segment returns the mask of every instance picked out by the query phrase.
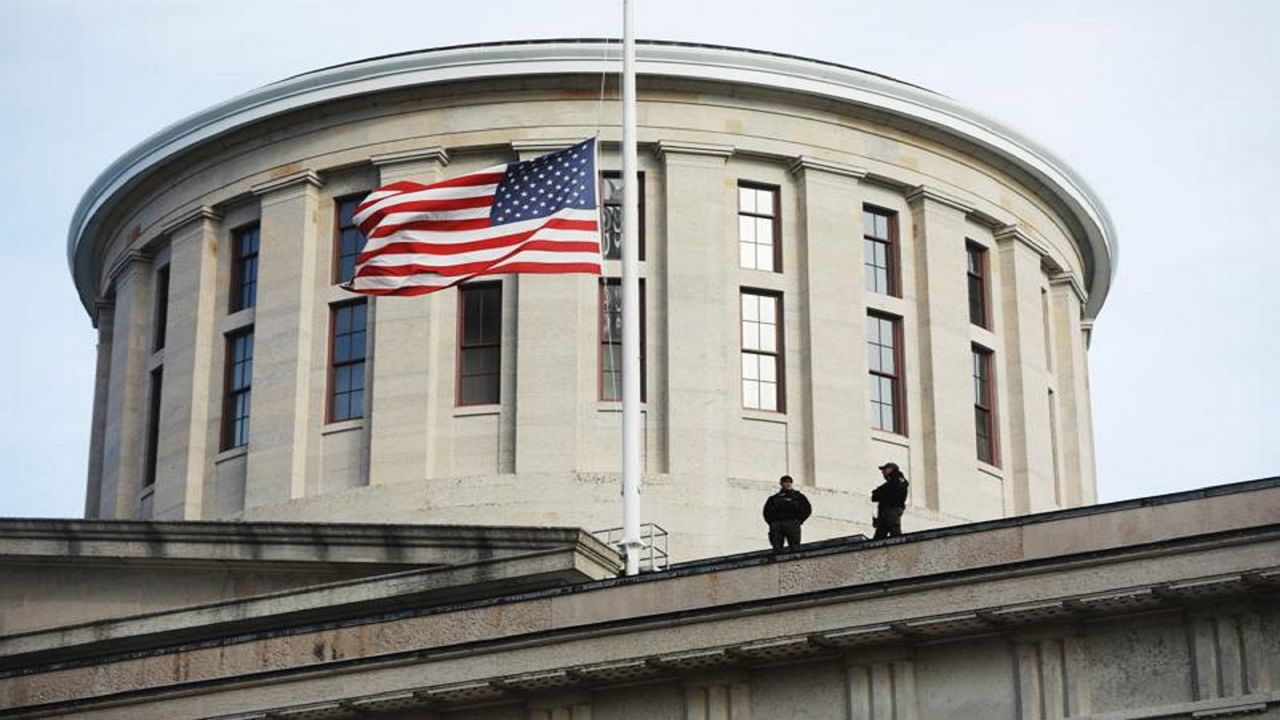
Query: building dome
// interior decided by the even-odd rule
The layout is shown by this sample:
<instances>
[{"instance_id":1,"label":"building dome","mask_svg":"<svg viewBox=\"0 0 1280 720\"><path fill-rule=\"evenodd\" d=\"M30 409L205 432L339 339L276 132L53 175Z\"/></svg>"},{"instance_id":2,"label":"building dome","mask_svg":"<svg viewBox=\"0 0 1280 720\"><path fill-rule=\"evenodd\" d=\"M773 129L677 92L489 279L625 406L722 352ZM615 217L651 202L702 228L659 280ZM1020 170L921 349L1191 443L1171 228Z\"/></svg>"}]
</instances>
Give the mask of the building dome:
<instances>
[{"instance_id":1,"label":"building dome","mask_svg":"<svg viewBox=\"0 0 1280 720\"><path fill-rule=\"evenodd\" d=\"M235 519L579 526L591 530L620 524L615 289L607 276L507 276L419 298L362 298L339 288L362 241L349 224L352 204L377 185L405 179L425 182L538 155L599 134L606 205L621 181L614 77L601 101L602 73L617 71L618 48L603 41L545 41L452 47L377 58L312 72L251 91L168 127L119 158L85 193L70 227L68 254L77 288L99 331L99 349L86 515L100 518ZM1081 505L1095 501L1086 340L1113 278L1116 242L1105 210L1082 180L1053 155L1008 128L935 93L873 73L797 57L683 43L638 44L644 381L642 518L669 530L675 559L756 549L765 542L760 507L781 474L790 474L815 505L806 540L868 531L878 464L896 461L913 483L904 526L911 529Z\"/></svg>"}]
</instances>

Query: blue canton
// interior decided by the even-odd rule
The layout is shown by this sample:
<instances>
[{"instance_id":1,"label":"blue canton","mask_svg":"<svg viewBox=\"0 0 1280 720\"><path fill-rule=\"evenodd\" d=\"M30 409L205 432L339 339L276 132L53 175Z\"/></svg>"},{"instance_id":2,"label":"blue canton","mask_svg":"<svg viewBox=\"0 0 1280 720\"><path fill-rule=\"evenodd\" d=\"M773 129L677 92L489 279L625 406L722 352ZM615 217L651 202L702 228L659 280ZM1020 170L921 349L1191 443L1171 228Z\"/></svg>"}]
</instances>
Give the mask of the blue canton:
<instances>
[{"instance_id":1,"label":"blue canton","mask_svg":"<svg viewBox=\"0 0 1280 720\"><path fill-rule=\"evenodd\" d=\"M496 190L490 217L492 226L544 218L563 208L596 209L594 138L566 149L530 160L510 164Z\"/></svg>"}]
</instances>

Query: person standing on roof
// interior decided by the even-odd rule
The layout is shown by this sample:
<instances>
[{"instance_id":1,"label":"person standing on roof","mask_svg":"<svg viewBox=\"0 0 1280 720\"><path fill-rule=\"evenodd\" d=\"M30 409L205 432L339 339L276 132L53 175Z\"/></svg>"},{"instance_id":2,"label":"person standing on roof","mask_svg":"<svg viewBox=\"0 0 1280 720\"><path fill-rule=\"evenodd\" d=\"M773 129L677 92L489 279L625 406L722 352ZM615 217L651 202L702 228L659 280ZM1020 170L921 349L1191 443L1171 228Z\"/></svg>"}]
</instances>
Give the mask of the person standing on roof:
<instances>
[{"instance_id":1,"label":"person standing on roof","mask_svg":"<svg viewBox=\"0 0 1280 720\"><path fill-rule=\"evenodd\" d=\"M793 488L793 479L788 475L784 475L779 480L780 490L768 498L763 509L763 516L769 528L768 539L774 551L782 550L785 541L791 548L801 544L801 526L811 513L811 506L805 495Z\"/></svg>"},{"instance_id":2,"label":"person standing on roof","mask_svg":"<svg viewBox=\"0 0 1280 720\"><path fill-rule=\"evenodd\" d=\"M874 540L901 535L901 518L904 511L908 494L908 482L896 463L891 462L878 467L885 481L872 491L871 500L877 504L877 511L872 523L875 528Z\"/></svg>"}]
</instances>

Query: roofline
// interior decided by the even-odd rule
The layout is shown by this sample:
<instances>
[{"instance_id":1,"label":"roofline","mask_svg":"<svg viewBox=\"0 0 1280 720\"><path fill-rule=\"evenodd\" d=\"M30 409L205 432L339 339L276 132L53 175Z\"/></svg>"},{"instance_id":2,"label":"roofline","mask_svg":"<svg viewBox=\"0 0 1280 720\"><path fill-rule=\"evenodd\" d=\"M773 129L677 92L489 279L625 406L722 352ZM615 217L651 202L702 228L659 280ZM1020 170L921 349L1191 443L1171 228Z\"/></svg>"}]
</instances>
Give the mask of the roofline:
<instances>
[{"instance_id":1,"label":"roofline","mask_svg":"<svg viewBox=\"0 0 1280 720\"><path fill-rule=\"evenodd\" d=\"M406 87L498 77L600 73L616 67L621 58L610 40L546 40L463 45L384 56L325 68L269 84L213 106L166 127L123 154L97 177L79 201L68 230L68 262L83 304L91 310L97 290L88 247L83 243L112 201L166 161L209 140L257 122L320 103ZM1086 237L1075 239L1092 265L1086 268L1086 318L1093 319L1100 311L1115 273L1117 248L1114 228L1104 205L1083 179L1057 156L1013 129L932 91L884 76L841 65L775 53L690 43L639 41L637 49L638 75L706 80L782 90L873 107L902 116L978 146L1019 167L1048 188L1078 222Z\"/></svg>"}]
</instances>

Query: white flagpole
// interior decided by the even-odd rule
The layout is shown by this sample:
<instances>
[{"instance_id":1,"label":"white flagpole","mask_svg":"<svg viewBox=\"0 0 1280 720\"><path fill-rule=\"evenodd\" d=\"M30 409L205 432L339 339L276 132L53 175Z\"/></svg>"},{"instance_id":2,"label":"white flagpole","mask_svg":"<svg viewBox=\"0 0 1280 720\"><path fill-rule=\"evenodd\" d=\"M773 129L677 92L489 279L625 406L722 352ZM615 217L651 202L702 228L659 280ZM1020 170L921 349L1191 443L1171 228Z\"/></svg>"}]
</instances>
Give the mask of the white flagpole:
<instances>
[{"instance_id":1,"label":"white flagpole","mask_svg":"<svg viewBox=\"0 0 1280 720\"><path fill-rule=\"evenodd\" d=\"M635 49L633 31L633 0L623 0L624 21L622 98L623 102L622 157L623 201L622 244L622 370L623 434L622 447L623 543L626 559L626 575L638 574L641 547L639 486L640 482L640 358L638 248L638 205L636 127Z\"/></svg>"}]
</instances>

